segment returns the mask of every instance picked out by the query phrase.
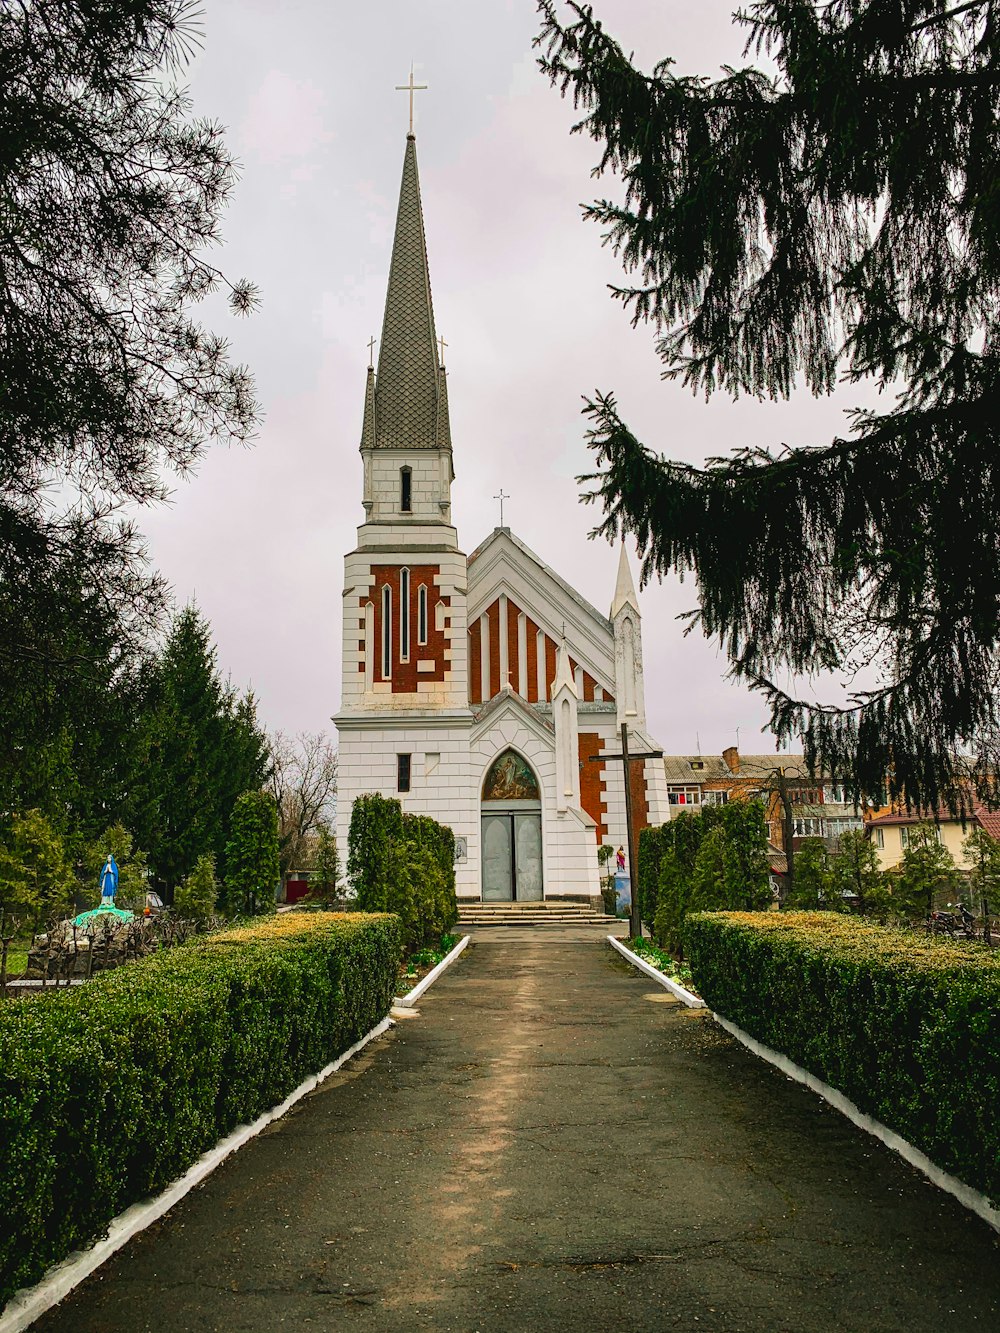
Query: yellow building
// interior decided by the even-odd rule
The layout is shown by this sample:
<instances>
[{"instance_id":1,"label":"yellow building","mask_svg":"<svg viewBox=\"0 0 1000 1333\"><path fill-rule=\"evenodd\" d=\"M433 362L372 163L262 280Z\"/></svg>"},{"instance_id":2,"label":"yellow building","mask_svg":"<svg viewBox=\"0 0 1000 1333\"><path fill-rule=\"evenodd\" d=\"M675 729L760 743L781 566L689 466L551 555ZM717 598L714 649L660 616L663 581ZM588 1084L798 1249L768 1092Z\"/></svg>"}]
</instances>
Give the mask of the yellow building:
<instances>
[{"instance_id":1,"label":"yellow building","mask_svg":"<svg viewBox=\"0 0 1000 1333\"><path fill-rule=\"evenodd\" d=\"M900 864L908 845L911 830L920 823L933 823L940 843L950 852L958 869L964 871L970 868L963 846L964 841L975 827L983 828L992 838L1000 838L1000 812L992 812L977 806L963 822L946 810L939 810L935 817L926 812L904 813L887 809L872 816L866 820L865 826L878 853L880 869L892 870Z\"/></svg>"}]
</instances>

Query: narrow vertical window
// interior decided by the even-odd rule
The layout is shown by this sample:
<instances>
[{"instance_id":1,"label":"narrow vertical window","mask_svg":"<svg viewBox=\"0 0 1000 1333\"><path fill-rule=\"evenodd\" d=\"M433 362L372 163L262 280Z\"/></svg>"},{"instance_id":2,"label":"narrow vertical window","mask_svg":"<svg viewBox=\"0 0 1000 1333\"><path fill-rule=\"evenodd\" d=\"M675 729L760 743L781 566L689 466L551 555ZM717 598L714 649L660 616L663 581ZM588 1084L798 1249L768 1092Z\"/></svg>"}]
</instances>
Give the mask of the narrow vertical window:
<instances>
[{"instance_id":1,"label":"narrow vertical window","mask_svg":"<svg viewBox=\"0 0 1000 1333\"><path fill-rule=\"evenodd\" d=\"M418 589L418 643L421 647L428 643L428 597L426 585L420 585Z\"/></svg>"},{"instance_id":2,"label":"narrow vertical window","mask_svg":"<svg viewBox=\"0 0 1000 1333\"><path fill-rule=\"evenodd\" d=\"M401 512L406 513L410 513L412 508L411 499L412 475L410 467L404 466L400 471L400 504Z\"/></svg>"},{"instance_id":3,"label":"narrow vertical window","mask_svg":"<svg viewBox=\"0 0 1000 1333\"><path fill-rule=\"evenodd\" d=\"M399 753L397 757L397 791L403 793L410 791L411 779L411 755L407 753Z\"/></svg>"},{"instance_id":4,"label":"narrow vertical window","mask_svg":"<svg viewBox=\"0 0 1000 1333\"><path fill-rule=\"evenodd\" d=\"M400 659L403 663L409 660L410 652L410 574L408 569L404 568L400 570L400 608L399 621L400 643Z\"/></svg>"},{"instance_id":5,"label":"narrow vertical window","mask_svg":"<svg viewBox=\"0 0 1000 1333\"><path fill-rule=\"evenodd\" d=\"M386 583L382 590L382 677L385 681L391 678L392 615L392 594L390 586Z\"/></svg>"}]
</instances>

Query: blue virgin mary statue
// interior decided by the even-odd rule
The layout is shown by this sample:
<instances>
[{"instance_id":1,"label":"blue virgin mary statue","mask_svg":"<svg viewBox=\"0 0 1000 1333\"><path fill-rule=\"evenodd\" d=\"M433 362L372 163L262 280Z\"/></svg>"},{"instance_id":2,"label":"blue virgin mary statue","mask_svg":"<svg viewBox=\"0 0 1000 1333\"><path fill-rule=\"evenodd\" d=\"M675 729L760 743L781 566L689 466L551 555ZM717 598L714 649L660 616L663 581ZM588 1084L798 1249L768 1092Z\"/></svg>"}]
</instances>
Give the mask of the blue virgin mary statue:
<instances>
[{"instance_id":1,"label":"blue virgin mary statue","mask_svg":"<svg viewBox=\"0 0 1000 1333\"><path fill-rule=\"evenodd\" d=\"M101 906L113 906L119 879L119 870L113 854L109 853L100 878Z\"/></svg>"}]
</instances>

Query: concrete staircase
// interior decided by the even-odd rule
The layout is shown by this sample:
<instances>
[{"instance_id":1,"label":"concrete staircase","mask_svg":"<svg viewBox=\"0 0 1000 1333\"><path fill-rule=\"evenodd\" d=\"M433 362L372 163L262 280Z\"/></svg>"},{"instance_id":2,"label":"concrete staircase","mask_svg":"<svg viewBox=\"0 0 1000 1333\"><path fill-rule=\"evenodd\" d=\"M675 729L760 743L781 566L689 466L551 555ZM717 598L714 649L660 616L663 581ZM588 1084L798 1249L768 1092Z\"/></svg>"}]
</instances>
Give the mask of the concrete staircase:
<instances>
[{"instance_id":1,"label":"concrete staircase","mask_svg":"<svg viewBox=\"0 0 1000 1333\"><path fill-rule=\"evenodd\" d=\"M456 928L474 926L478 927L489 926L543 927L551 925L582 925L607 930L617 922L615 917L605 915L592 904L554 899L531 902L484 902L459 899L459 918Z\"/></svg>"}]
</instances>

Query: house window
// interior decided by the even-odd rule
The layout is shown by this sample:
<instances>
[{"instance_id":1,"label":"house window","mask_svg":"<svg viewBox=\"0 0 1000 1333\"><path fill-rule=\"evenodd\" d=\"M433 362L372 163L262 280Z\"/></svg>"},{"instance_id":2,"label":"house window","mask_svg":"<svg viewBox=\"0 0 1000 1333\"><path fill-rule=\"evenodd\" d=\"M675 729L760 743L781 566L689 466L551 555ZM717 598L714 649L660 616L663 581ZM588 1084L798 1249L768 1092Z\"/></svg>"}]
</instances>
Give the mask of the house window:
<instances>
[{"instance_id":1,"label":"house window","mask_svg":"<svg viewBox=\"0 0 1000 1333\"><path fill-rule=\"evenodd\" d=\"M827 819L827 832L829 837L838 837L843 834L863 827L863 820L859 817L844 816L846 817Z\"/></svg>"},{"instance_id":2,"label":"house window","mask_svg":"<svg viewBox=\"0 0 1000 1333\"><path fill-rule=\"evenodd\" d=\"M708 790L703 793L702 798L704 804L717 806L727 804L729 797L728 791L722 790Z\"/></svg>"},{"instance_id":3,"label":"house window","mask_svg":"<svg viewBox=\"0 0 1000 1333\"><path fill-rule=\"evenodd\" d=\"M846 794L843 786L834 784L824 788L824 799L830 802L840 804L846 803Z\"/></svg>"},{"instance_id":4,"label":"house window","mask_svg":"<svg viewBox=\"0 0 1000 1333\"><path fill-rule=\"evenodd\" d=\"M397 791L401 793L409 792L411 783L411 753L398 753L397 758Z\"/></svg>"},{"instance_id":5,"label":"house window","mask_svg":"<svg viewBox=\"0 0 1000 1333\"><path fill-rule=\"evenodd\" d=\"M387 680L391 679L392 615L392 592L390 587L387 583L382 590L382 679Z\"/></svg>"},{"instance_id":6,"label":"house window","mask_svg":"<svg viewBox=\"0 0 1000 1333\"><path fill-rule=\"evenodd\" d=\"M673 787L668 789L668 797L670 805L684 806L699 805L701 800L700 787Z\"/></svg>"},{"instance_id":7,"label":"house window","mask_svg":"<svg viewBox=\"0 0 1000 1333\"><path fill-rule=\"evenodd\" d=\"M812 787L791 787L788 792L789 798L794 804L809 805L816 805L822 803L822 791Z\"/></svg>"},{"instance_id":8,"label":"house window","mask_svg":"<svg viewBox=\"0 0 1000 1333\"><path fill-rule=\"evenodd\" d=\"M401 512L409 514L412 510L411 496L412 498L412 473L410 467L404 466L400 471L400 504Z\"/></svg>"},{"instance_id":9,"label":"house window","mask_svg":"<svg viewBox=\"0 0 1000 1333\"><path fill-rule=\"evenodd\" d=\"M409 661L410 651L410 574L408 568L402 568L400 572L400 609L399 622L400 644L400 661L405 662Z\"/></svg>"},{"instance_id":10,"label":"house window","mask_svg":"<svg viewBox=\"0 0 1000 1333\"><path fill-rule=\"evenodd\" d=\"M823 820L818 818L796 818L794 821L793 832L794 837L823 837Z\"/></svg>"},{"instance_id":11,"label":"house window","mask_svg":"<svg viewBox=\"0 0 1000 1333\"><path fill-rule=\"evenodd\" d=\"M428 594L426 585L420 585L418 589L418 643L421 647L428 643Z\"/></svg>"},{"instance_id":12,"label":"house window","mask_svg":"<svg viewBox=\"0 0 1000 1333\"><path fill-rule=\"evenodd\" d=\"M903 825L900 829L900 843L903 849L909 848L909 828Z\"/></svg>"},{"instance_id":13,"label":"house window","mask_svg":"<svg viewBox=\"0 0 1000 1333\"><path fill-rule=\"evenodd\" d=\"M880 849L884 849L884 831L881 827L874 829L874 839L876 848Z\"/></svg>"}]
</instances>

